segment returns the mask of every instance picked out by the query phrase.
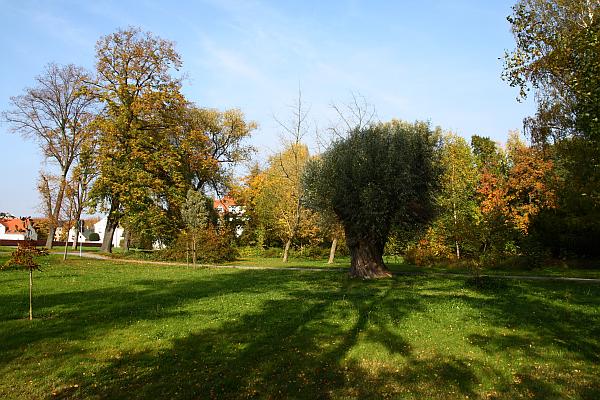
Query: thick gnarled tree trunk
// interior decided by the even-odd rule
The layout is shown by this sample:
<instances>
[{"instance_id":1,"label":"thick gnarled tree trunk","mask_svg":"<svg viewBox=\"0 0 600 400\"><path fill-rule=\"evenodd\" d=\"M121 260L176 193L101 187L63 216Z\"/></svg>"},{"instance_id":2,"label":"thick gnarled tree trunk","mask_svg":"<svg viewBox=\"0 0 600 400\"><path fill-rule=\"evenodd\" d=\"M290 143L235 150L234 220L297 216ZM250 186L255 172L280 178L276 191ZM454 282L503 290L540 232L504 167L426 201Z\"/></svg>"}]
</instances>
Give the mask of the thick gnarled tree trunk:
<instances>
[{"instance_id":1,"label":"thick gnarled tree trunk","mask_svg":"<svg viewBox=\"0 0 600 400\"><path fill-rule=\"evenodd\" d=\"M351 264L349 274L351 277L363 279L374 279L391 277L391 273L387 268L383 260L383 247L375 239L365 238L352 238L347 235L347 242L351 257Z\"/></svg>"},{"instance_id":2,"label":"thick gnarled tree trunk","mask_svg":"<svg viewBox=\"0 0 600 400\"><path fill-rule=\"evenodd\" d=\"M113 240L114 234L118 225L118 220L114 219L109 216L104 234L103 240L101 248L101 251L111 253L113 246Z\"/></svg>"}]
</instances>

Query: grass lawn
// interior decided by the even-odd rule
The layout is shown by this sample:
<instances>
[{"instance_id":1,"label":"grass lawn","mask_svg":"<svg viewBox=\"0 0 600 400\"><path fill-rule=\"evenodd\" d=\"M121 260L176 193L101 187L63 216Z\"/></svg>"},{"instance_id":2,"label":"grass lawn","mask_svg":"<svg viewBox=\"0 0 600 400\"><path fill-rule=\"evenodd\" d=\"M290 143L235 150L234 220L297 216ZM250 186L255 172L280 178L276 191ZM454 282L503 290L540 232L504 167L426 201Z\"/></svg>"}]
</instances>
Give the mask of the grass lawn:
<instances>
[{"instance_id":1,"label":"grass lawn","mask_svg":"<svg viewBox=\"0 0 600 400\"><path fill-rule=\"evenodd\" d=\"M486 275L499 276L509 275L514 276L532 276L591 278L600 279L600 261L582 260L560 261L556 260L551 263L540 268L530 269L524 269L508 265L492 268L483 268L482 273ZM327 264L327 258L315 259L291 257L287 263L282 263L280 257L265 257L254 255L250 256L240 256L237 260L221 262L220 265L279 268L344 269L348 269L350 265L350 256L340 256L336 257L333 264ZM468 268L452 264L432 266L417 266L404 262L403 257L391 256L385 256L384 260L391 271L397 273L444 273L467 274L471 273ZM113 254L103 254L116 260L125 259L148 261L155 261L160 260L153 256L153 251L132 249L126 253L120 248L113 248ZM0 253L13 251L15 247L0 246ZM84 248L83 252L100 252L99 248ZM76 257L80 252L69 249L69 257ZM57 253L63 251L65 247L56 247L52 250Z\"/></svg>"},{"instance_id":2,"label":"grass lawn","mask_svg":"<svg viewBox=\"0 0 600 400\"><path fill-rule=\"evenodd\" d=\"M491 268L482 269L483 274L495 276L535 276L591 278L600 279L600 266L592 264L582 266L573 262L555 262L554 264L528 270L507 267ZM327 259L319 260L292 258L286 264L282 263L280 258L254 257L241 257L237 260L223 263L228 265L247 266L258 266L276 268L291 268L348 269L350 265L350 257L336 257L334 264L327 264ZM405 263L402 257L391 257L383 257L386 264L391 271L398 273L447 273L468 274L472 273L466 268L449 265L441 266L428 266L422 267Z\"/></svg>"},{"instance_id":3,"label":"grass lawn","mask_svg":"<svg viewBox=\"0 0 600 400\"><path fill-rule=\"evenodd\" d=\"M0 271L0 395L1 399L132 398L180 399L203 398L385 398L430 399L479 398L600 399L600 284L492 280L486 288L473 287L466 278L403 276L375 282L351 281L342 272L206 269L169 266L151 266L73 258L66 263L59 262L60 256L49 256L46 267L34 277L34 321L28 321L27 274L24 270Z\"/></svg>"}]
</instances>

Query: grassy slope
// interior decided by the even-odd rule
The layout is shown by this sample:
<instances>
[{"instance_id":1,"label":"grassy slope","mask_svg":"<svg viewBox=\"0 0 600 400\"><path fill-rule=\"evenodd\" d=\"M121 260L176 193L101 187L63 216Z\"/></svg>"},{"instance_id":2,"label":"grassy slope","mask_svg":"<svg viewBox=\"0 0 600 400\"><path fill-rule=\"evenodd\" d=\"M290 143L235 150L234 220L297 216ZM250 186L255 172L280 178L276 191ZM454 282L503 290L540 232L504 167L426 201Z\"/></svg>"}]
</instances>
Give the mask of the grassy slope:
<instances>
[{"instance_id":1,"label":"grassy slope","mask_svg":"<svg viewBox=\"0 0 600 400\"><path fill-rule=\"evenodd\" d=\"M30 399L43 398L290 398L465 398L600 398L600 285L548 282L505 282L485 291L470 287L465 279L415 276L375 282L350 281L340 272L222 270L130 265L89 260L72 260L62 265L54 255L44 271L35 275L34 322L27 321L27 272L16 270L0 272L0 398Z\"/></svg>"}]
</instances>

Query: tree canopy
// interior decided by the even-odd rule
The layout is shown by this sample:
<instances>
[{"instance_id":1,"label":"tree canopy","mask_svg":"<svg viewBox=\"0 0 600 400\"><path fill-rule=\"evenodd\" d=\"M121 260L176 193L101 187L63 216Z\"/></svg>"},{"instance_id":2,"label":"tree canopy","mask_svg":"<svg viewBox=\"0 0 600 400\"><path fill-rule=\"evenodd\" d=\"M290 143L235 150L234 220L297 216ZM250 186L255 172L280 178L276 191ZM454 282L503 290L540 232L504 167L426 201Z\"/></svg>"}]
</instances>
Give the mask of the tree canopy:
<instances>
[{"instance_id":1,"label":"tree canopy","mask_svg":"<svg viewBox=\"0 0 600 400\"><path fill-rule=\"evenodd\" d=\"M427 221L431 216L434 190L439 173L436 161L440 136L439 132L423 122L409 123L395 120L351 131L346 138L337 140L321 157L310 162L304 177L306 204L318 210L332 210L343 225L351 257L350 275L365 279L390 276L382 258L385 245L392 226L399 224L413 224Z\"/></svg>"},{"instance_id":2,"label":"tree canopy","mask_svg":"<svg viewBox=\"0 0 600 400\"><path fill-rule=\"evenodd\" d=\"M3 113L3 117L10 125L13 131L34 139L39 144L46 159L58 165L60 173L57 178L56 190L53 196L46 196L51 190L41 192L44 199L44 207L49 223L49 231L46 246L52 249L52 243L59 218L67 183L69 172L79 156L81 150L93 137L94 131L90 126L95 117L96 98L85 91L89 75L84 69L71 64L60 66L52 63L46 66L44 73L38 76L34 87L25 89L23 94L11 98L11 109ZM42 172L43 177L49 174Z\"/></svg>"}]
</instances>

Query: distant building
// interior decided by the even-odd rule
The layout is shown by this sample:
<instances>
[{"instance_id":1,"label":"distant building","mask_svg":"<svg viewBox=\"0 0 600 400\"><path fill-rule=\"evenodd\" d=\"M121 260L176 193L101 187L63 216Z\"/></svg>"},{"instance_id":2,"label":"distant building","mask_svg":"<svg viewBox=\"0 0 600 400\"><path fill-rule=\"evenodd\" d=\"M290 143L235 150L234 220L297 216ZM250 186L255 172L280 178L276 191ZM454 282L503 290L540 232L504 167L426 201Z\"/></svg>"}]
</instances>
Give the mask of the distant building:
<instances>
[{"instance_id":1,"label":"distant building","mask_svg":"<svg viewBox=\"0 0 600 400\"><path fill-rule=\"evenodd\" d=\"M224 198L214 200L214 204L213 206L221 218L226 218L230 222L236 221L235 228L235 233L238 238L243 232L244 227L244 223L246 219L244 216L245 212L245 206L238 205L233 198L227 196L222 197Z\"/></svg>"},{"instance_id":2,"label":"distant building","mask_svg":"<svg viewBox=\"0 0 600 400\"><path fill-rule=\"evenodd\" d=\"M6 215L2 218L0 218L0 239L15 240L37 240L38 236L33 226L33 224L30 218L22 218L6 217Z\"/></svg>"},{"instance_id":3,"label":"distant building","mask_svg":"<svg viewBox=\"0 0 600 400\"><path fill-rule=\"evenodd\" d=\"M85 228L83 232L79 231L78 236L77 242L81 243L89 241L88 236L89 238L89 234L93 232L93 230L86 229ZM68 241L73 242L75 238L75 234L76 228L72 226L69 230L68 237Z\"/></svg>"},{"instance_id":4,"label":"distant building","mask_svg":"<svg viewBox=\"0 0 600 400\"><path fill-rule=\"evenodd\" d=\"M214 208L220 215L231 214L237 216L242 216L245 212L245 207L243 206L237 205L234 199L228 196L226 196L221 199L214 199Z\"/></svg>"},{"instance_id":5,"label":"distant building","mask_svg":"<svg viewBox=\"0 0 600 400\"><path fill-rule=\"evenodd\" d=\"M102 241L106 230L107 222L107 217L105 217L100 220L94 224L94 228L93 231L97 233L100 237L100 241ZM120 244L123 238L124 233L124 229L122 227L118 226L115 230L113 237L112 243L113 247L120 247Z\"/></svg>"}]
</instances>

